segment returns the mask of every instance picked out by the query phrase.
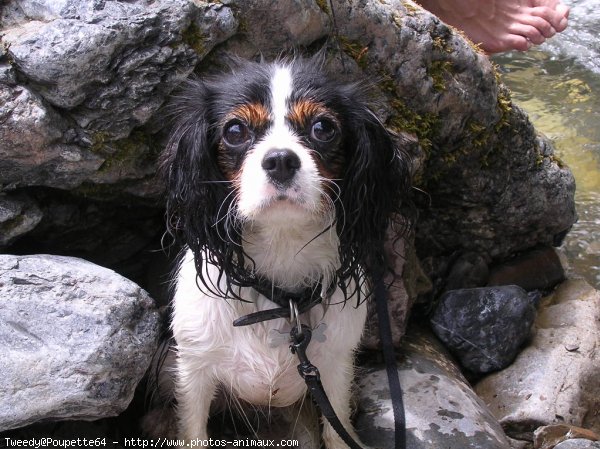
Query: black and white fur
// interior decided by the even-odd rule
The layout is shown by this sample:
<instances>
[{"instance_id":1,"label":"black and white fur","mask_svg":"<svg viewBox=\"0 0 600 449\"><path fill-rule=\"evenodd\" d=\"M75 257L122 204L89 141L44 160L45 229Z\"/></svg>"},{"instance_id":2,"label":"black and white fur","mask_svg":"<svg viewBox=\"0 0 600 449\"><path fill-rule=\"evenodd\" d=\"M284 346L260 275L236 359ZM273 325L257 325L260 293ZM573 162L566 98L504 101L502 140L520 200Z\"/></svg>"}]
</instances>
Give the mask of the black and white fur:
<instances>
[{"instance_id":1,"label":"black and white fur","mask_svg":"<svg viewBox=\"0 0 600 449\"><path fill-rule=\"evenodd\" d=\"M177 411L180 435L186 439L207 438L207 421L211 402L219 390L256 405L287 406L303 398L307 389L297 370L298 361L285 343L275 347L269 340L275 333L290 332L289 320L281 318L244 327L233 327L231 322L243 315L278 306L252 288L257 278L290 293L320 284L325 301L300 317L303 323L315 328L323 321L327 325L325 342L312 341L307 350L308 358L319 368L324 388L341 421L351 431L349 404L354 352L360 340L366 317L366 299L371 281L387 269L383 247L384 235L408 190L409 176L407 160L394 144L394 140L367 106L366 91L360 83L345 84L325 74L320 59L295 59L266 63L238 62L231 72L189 82L174 99L175 127L161 162L167 187L169 224L172 230L184 237L187 248L177 272L172 327L177 347L176 380ZM347 447L326 421L322 435L327 448ZM330 285L334 293L325 295Z\"/></svg>"}]
</instances>

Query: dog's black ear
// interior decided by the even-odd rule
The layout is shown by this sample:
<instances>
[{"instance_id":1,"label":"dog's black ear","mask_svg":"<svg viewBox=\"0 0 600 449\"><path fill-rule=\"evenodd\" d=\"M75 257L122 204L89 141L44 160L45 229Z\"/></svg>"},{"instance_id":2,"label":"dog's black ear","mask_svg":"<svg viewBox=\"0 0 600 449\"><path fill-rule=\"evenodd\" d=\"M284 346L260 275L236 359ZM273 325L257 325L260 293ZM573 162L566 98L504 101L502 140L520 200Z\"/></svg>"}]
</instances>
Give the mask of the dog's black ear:
<instances>
[{"instance_id":1,"label":"dog's black ear","mask_svg":"<svg viewBox=\"0 0 600 449\"><path fill-rule=\"evenodd\" d=\"M171 120L172 131L166 147L159 161L162 178L165 184L167 197L167 212L168 220L167 225L170 232L177 233L184 232L190 220L198 221L199 217L194 212L190 218L191 209L197 205L209 207L209 197L215 196L210 181L217 172L211 169L212 163L209 130L209 94L207 86L199 80L188 80L172 98L170 103L167 107L167 113ZM196 236L202 240L204 236Z\"/></svg>"},{"instance_id":2,"label":"dog's black ear","mask_svg":"<svg viewBox=\"0 0 600 449\"><path fill-rule=\"evenodd\" d=\"M217 158L218 144L218 136L214 124L217 120L211 115L214 108L212 104L214 95L209 82L198 80L190 80L173 97L167 109L172 119L172 133L160 160L160 169L166 188L167 226L170 233L184 241L193 251L198 269L201 265L204 250L210 247L214 263L224 266L226 260L233 258L230 242L241 234L227 227L235 227L235 221L226 218L231 200L231 187L218 166ZM202 272L199 268L198 273L203 283Z\"/></svg>"},{"instance_id":3,"label":"dog's black ear","mask_svg":"<svg viewBox=\"0 0 600 449\"><path fill-rule=\"evenodd\" d=\"M407 200L410 191L411 175L409 156L397 145L398 139L390 134L372 111L365 106L359 110L355 110L347 127L350 138L344 142L346 154L350 156L340 190L341 203L338 207L337 231L341 242L340 253L342 265L339 275L341 279L353 272L360 266L365 270L368 278L376 279L382 276L388 268L383 246L387 228L395 220L400 219L401 205Z\"/></svg>"}]
</instances>

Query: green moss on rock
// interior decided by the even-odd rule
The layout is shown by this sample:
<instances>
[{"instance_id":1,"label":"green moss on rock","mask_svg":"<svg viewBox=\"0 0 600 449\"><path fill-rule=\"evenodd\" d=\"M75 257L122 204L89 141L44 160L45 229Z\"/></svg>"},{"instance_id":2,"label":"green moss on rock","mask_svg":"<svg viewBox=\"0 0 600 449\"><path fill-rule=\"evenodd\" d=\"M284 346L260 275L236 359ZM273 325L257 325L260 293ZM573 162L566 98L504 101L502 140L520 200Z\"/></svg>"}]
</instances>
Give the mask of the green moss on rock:
<instances>
[{"instance_id":1,"label":"green moss on rock","mask_svg":"<svg viewBox=\"0 0 600 449\"><path fill-rule=\"evenodd\" d=\"M414 4L409 2L403 1L402 4L406 11L406 14L410 16L414 16L416 14L420 11L418 7Z\"/></svg>"},{"instance_id":2,"label":"green moss on rock","mask_svg":"<svg viewBox=\"0 0 600 449\"><path fill-rule=\"evenodd\" d=\"M343 51L354 60L361 69L365 69L367 65L367 61L368 47L357 41L351 40L344 36L340 36L339 40Z\"/></svg>"},{"instance_id":3,"label":"green moss on rock","mask_svg":"<svg viewBox=\"0 0 600 449\"><path fill-rule=\"evenodd\" d=\"M330 13L329 7L328 0L315 0L316 3L320 10L321 9L325 14L329 15Z\"/></svg>"},{"instance_id":4,"label":"green moss on rock","mask_svg":"<svg viewBox=\"0 0 600 449\"><path fill-rule=\"evenodd\" d=\"M392 109L392 114L385 124L394 132L405 132L416 135L419 141L421 148L427 153L431 148L431 142L438 124L438 118L436 114L419 114L408 106L397 93L395 83L390 76L384 76L385 80L379 84L380 88L389 96Z\"/></svg>"},{"instance_id":5,"label":"green moss on rock","mask_svg":"<svg viewBox=\"0 0 600 449\"><path fill-rule=\"evenodd\" d=\"M196 54L200 55L204 55L206 52L206 45L205 47L206 38L196 24L192 23L182 32L182 38L183 42L189 46L194 50Z\"/></svg>"},{"instance_id":6,"label":"green moss on rock","mask_svg":"<svg viewBox=\"0 0 600 449\"><path fill-rule=\"evenodd\" d=\"M446 78L453 75L453 62L446 60L437 60L432 62L428 70L428 75L432 78L433 82L433 86L435 90L440 92L446 90Z\"/></svg>"},{"instance_id":7,"label":"green moss on rock","mask_svg":"<svg viewBox=\"0 0 600 449\"><path fill-rule=\"evenodd\" d=\"M148 134L141 130L134 130L128 137L115 141L108 141L108 135L102 132L93 133L90 151L104 158L104 161L97 172L104 173L117 169L122 169L128 167L134 167L140 165L154 163L161 150L160 146L156 143L153 136Z\"/></svg>"}]
</instances>

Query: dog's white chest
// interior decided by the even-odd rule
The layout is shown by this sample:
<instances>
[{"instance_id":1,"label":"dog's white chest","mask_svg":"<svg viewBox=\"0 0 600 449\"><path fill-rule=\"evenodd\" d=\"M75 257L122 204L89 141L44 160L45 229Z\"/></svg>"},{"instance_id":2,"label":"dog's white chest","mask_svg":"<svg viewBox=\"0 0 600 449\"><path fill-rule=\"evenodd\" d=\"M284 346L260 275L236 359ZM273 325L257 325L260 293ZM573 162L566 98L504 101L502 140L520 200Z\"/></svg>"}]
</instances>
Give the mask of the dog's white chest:
<instances>
[{"instance_id":1,"label":"dog's white chest","mask_svg":"<svg viewBox=\"0 0 600 449\"><path fill-rule=\"evenodd\" d=\"M287 406L297 401L305 394L306 386L297 369L299 362L298 357L291 353L285 334L290 331L290 322L281 318L239 327L233 327L233 321L243 315L276 306L257 294L254 290L241 292L250 302L212 297L201 292L195 282L195 267L190 258L181 265L179 281L174 299L173 330L181 360L178 368L191 378L208 375L224 389L237 397L256 405ZM366 317L366 303L357 308L349 304L343 305L341 292L335 292L326 313L320 304L301 317L303 323L315 328L321 325L305 351L309 359L322 373L328 373L330 377L351 376L352 366L352 352L360 338ZM323 335L316 335L323 333L323 321L328 325Z\"/></svg>"},{"instance_id":2,"label":"dog's white chest","mask_svg":"<svg viewBox=\"0 0 600 449\"><path fill-rule=\"evenodd\" d=\"M247 329L233 329L234 340L241 342L235 349L235 355L228 378L223 384L231 386L234 395L253 404L262 405L285 406L293 403L300 399L306 390L305 383L298 373L297 366L299 362L297 356L291 353L288 342L280 341L278 346L274 347L268 336L274 333L282 340L286 337L278 333L278 329L270 328L274 331L269 333L265 332L271 326L259 324ZM310 345L310 351L315 364L319 363L323 351L315 346L322 343L315 342ZM235 335L238 330L241 334L239 340ZM289 327L284 326L284 331Z\"/></svg>"}]
</instances>

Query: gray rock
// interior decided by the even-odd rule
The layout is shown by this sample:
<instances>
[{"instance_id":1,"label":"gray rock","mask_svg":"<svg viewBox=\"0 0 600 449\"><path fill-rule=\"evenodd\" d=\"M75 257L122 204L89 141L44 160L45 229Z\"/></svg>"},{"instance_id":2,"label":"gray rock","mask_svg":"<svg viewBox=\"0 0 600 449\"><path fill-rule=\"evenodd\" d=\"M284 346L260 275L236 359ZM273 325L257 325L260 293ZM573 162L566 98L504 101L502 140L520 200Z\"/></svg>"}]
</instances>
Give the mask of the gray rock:
<instances>
[{"instance_id":1,"label":"gray rock","mask_svg":"<svg viewBox=\"0 0 600 449\"><path fill-rule=\"evenodd\" d=\"M594 412L600 409L600 360L597 348L600 344L600 293L581 280L569 280L559 286L555 293L542 301L535 323L536 333L531 343L518 356L513 364L502 371L489 375L478 383L475 389L501 423L509 435L532 441L532 433L539 426L553 424L569 424L590 429L599 434L600 429L600 416Z\"/></svg>"},{"instance_id":2,"label":"gray rock","mask_svg":"<svg viewBox=\"0 0 600 449\"><path fill-rule=\"evenodd\" d=\"M450 449L507 449L509 444L500 426L486 407L469 386L452 360L432 336L410 329L400 352L403 356L399 359L399 374L402 388L407 427L407 449L445 448ZM386 371L377 365L358 375L358 414L355 426L363 443L372 447L393 447L394 423Z\"/></svg>"},{"instance_id":3,"label":"gray rock","mask_svg":"<svg viewBox=\"0 0 600 449\"><path fill-rule=\"evenodd\" d=\"M35 228L42 218L43 214L34 200L24 195L18 195L10 196L0 192L0 248L8 245L19 237Z\"/></svg>"},{"instance_id":4,"label":"gray rock","mask_svg":"<svg viewBox=\"0 0 600 449\"><path fill-rule=\"evenodd\" d=\"M431 203L424 207L419 219L417 242L420 254L448 255L457 250L483 252L494 258L506 256L539 243L552 243L555 235L569 228L575 219L573 196L575 185L572 173L554 159L554 152L548 141L536 135L526 115L511 102L509 93L498 85L490 62L433 16L408 2L384 2L363 0L352 4L339 0L334 2L338 27L343 30L346 39L365 51L356 53L367 73L377 77L386 76L391 81L383 86L392 104L398 107L387 122L391 127L415 132L428 152L419 175L420 185L429 195Z\"/></svg>"},{"instance_id":5,"label":"gray rock","mask_svg":"<svg viewBox=\"0 0 600 449\"><path fill-rule=\"evenodd\" d=\"M173 88L191 72L198 60L195 50L184 42L184 32L188 30L197 10L193 3L168 0L149 3L142 0L128 3L83 1L66 1L59 7L49 1L37 2L42 4L42 21L29 19L19 23L18 18L9 17L4 20L13 26L4 30L3 40L9 45L9 54L17 70L28 80L30 85L54 106L66 109L79 126L92 133L102 133L102 138L126 138L133 128L147 122Z\"/></svg>"},{"instance_id":6,"label":"gray rock","mask_svg":"<svg viewBox=\"0 0 600 449\"><path fill-rule=\"evenodd\" d=\"M596 441L592 441L587 439L583 439L577 438L579 439L573 439L567 440L555 446L554 445L554 449L600 449L600 442Z\"/></svg>"},{"instance_id":7,"label":"gray rock","mask_svg":"<svg viewBox=\"0 0 600 449\"><path fill-rule=\"evenodd\" d=\"M98 170L104 161L104 159L86 149L67 143L63 136L69 132L69 124L53 108L49 107L39 95L24 86L11 86L0 83L0 185L10 188L45 185L50 187L71 188L79 185L87 178Z\"/></svg>"},{"instance_id":8,"label":"gray rock","mask_svg":"<svg viewBox=\"0 0 600 449\"><path fill-rule=\"evenodd\" d=\"M443 295L431 319L432 330L460 361L462 366L475 373L485 373L505 368L513 361L521 347L529 337L535 314L535 302L540 296L536 294L528 294L518 286L501 286L456 290L450 291Z\"/></svg>"},{"instance_id":9,"label":"gray rock","mask_svg":"<svg viewBox=\"0 0 600 449\"><path fill-rule=\"evenodd\" d=\"M89 420L116 415L124 410L132 399L136 386L146 371L156 347L159 325L158 314L150 297L136 285L109 270L78 259L54 256L20 256L0 255L0 346L3 352L0 368L0 395L3 399L0 411L0 431L23 426L42 420L75 419Z\"/></svg>"},{"instance_id":10,"label":"gray rock","mask_svg":"<svg viewBox=\"0 0 600 449\"><path fill-rule=\"evenodd\" d=\"M279 56L284 49L307 47L319 39L327 36L331 29L331 23L326 13L319 8L318 3L312 0L232 0L227 4L237 9L245 24L244 33L237 38L227 43L227 50L237 55L247 57L253 57L259 54L274 56Z\"/></svg>"},{"instance_id":11,"label":"gray rock","mask_svg":"<svg viewBox=\"0 0 600 449\"><path fill-rule=\"evenodd\" d=\"M8 187L45 186L63 189L77 188L84 183L96 185L121 185L114 191L155 198L160 194L160 184L152 180L156 170L155 159L162 146L153 134L164 124L163 118L155 115L173 89L194 70L197 63L215 46L235 33L239 24L230 7L211 2L167 0L149 2L142 0L126 2L83 0L34 0L16 1L7 1L0 16L1 41L0 72L0 184ZM155 116L150 132L131 131L148 123Z\"/></svg>"}]
</instances>

